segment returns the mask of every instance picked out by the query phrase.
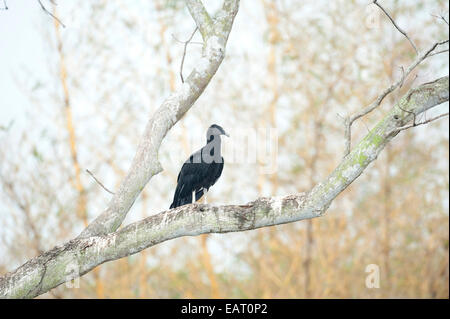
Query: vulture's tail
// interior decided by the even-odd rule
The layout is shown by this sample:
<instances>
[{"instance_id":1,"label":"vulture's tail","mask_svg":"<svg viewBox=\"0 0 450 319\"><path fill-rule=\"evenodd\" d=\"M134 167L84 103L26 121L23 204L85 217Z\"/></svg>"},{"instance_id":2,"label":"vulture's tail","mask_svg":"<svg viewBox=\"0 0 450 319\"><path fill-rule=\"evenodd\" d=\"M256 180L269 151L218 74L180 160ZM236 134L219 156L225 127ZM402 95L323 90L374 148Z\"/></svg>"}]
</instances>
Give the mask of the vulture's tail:
<instances>
[{"instance_id":1,"label":"vulture's tail","mask_svg":"<svg viewBox=\"0 0 450 319\"><path fill-rule=\"evenodd\" d=\"M172 204L171 203L170 209L178 207L184 205L192 203L192 192L184 193L183 194L178 186L177 186Z\"/></svg>"},{"instance_id":2,"label":"vulture's tail","mask_svg":"<svg viewBox=\"0 0 450 319\"><path fill-rule=\"evenodd\" d=\"M170 209L174 208L188 204L192 203L192 193L190 196L186 196L181 198L175 197L170 207Z\"/></svg>"}]
</instances>

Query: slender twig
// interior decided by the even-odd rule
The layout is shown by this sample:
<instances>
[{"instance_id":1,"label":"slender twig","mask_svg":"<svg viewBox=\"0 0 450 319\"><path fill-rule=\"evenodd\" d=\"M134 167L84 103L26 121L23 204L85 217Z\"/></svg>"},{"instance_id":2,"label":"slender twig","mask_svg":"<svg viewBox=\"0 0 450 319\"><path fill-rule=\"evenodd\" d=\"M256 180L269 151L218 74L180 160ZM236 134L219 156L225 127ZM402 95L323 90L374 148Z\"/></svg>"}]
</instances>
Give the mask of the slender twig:
<instances>
[{"instance_id":1,"label":"slender twig","mask_svg":"<svg viewBox=\"0 0 450 319\"><path fill-rule=\"evenodd\" d=\"M405 36L415 50L416 54L419 54L419 52L417 48L413 42L404 30L399 27L394 20L389 14L377 1L378 0L374 0L373 3L379 7L385 14L390 20L394 26L399 32Z\"/></svg>"},{"instance_id":2,"label":"slender twig","mask_svg":"<svg viewBox=\"0 0 450 319\"><path fill-rule=\"evenodd\" d=\"M65 28L66 27L57 17L47 10L43 4L42 4L41 0L38 0L38 2L40 5L43 11L45 12L53 18ZM52 3L54 3L53 1Z\"/></svg>"},{"instance_id":3,"label":"slender twig","mask_svg":"<svg viewBox=\"0 0 450 319\"><path fill-rule=\"evenodd\" d=\"M444 49L436 52L434 52L429 55L429 57L440 54L447 52L449 52L449 49Z\"/></svg>"},{"instance_id":4,"label":"slender twig","mask_svg":"<svg viewBox=\"0 0 450 319\"><path fill-rule=\"evenodd\" d=\"M173 33L172 35L173 39L177 42L183 44L185 44L186 41L179 40ZM189 44L204 45L204 43L202 42L193 41L189 42Z\"/></svg>"},{"instance_id":5,"label":"slender twig","mask_svg":"<svg viewBox=\"0 0 450 319\"><path fill-rule=\"evenodd\" d=\"M351 127L354 122L360 118L370 113L379 106L385 97L395 90L403 85L404 81L415 68L427 58L431 56L433 51L440 45L447 44L450 40L444 40L439 42L434 43L430 48L423 53L419 55L416 59L406 70L402 68L402 76L397 82L393 83L380 94L375 101L365 108L358 112L350 116L345 119L345 147L344 156L349 155L351 148Z\"/></svg>"},{"instance_id":6,"label":"slender twig","mask_svg":"<svg viewBox=\"0 0 450 319\"><path fill-rule=\"evenodd\" d=\"M0 10L8 10L8 7L6 3L6 0L3 0L4 6L4 8L0 8Z\"/></svg>"},{"instance_id":7,"label":"slender twig","mask_svg":"<svg viewBox=\"0 0 450 319\"><path fill-rule=\"evenodd\" d=\"M426 124L434 121L447 116L450 114L447 112L434 117L423 121L418 123L414 121L412 124L409 124L404 126L398 127L391 131L388 135L389 135L395 132L400 132L400 131L408 129L414 127ZM413 113L412 111L411 113Z\"/></svg>"},{"instance_id":8,"label":"slender twig","mask_svg":"<svg viewBox=\"0 0 450 319\"><path fill-rule=\"evenodd\" d=\"M444 16L440 15L434 15L432 14L433 17L443 20L448 26L449 24L449 23L445 18Z\"/></svg>"},{"instance_id":9,"label":"slender twig","mask_svg":"<svg viewBox=\"0 0 450 319\"><path fill-rule=\"evenodd\" d=\"M402 75L400 84L400 88L402 88L404 83L405 77L405 71L403 66L400 67L400 68L402 72Z\"/></svg>"},{"instance_id":10,"label":"slender twig","mask_svg":"<svg viewBox=\"0 0 450 319\"><path fill-rule=\"evenodd\" d=\"M361 120L363 123L368 133L370 132L370 130L368 126L362 118Z\"/></svg>"},{"instance_id":11,"label":"slender twig","mask_svg":"<svg viewBox=\"0 0 450 319\"><path fill-rule=\"evenodd\" d=\"M198 29L198 27L196 27L190 37L187 41L180 41L174 37L177 41L184 43L184 46L182 58L180 68L180 75L182 83L184 83L183 70L184 63L187 47L187 46L190 42L194 36L196 32Z\"/></svg>"},{"instance_id":12,"label":"slender twig","mask_svg":"<svg viewBox=\"0 0 450 319\"><path fill-rule=\"evenodd\" d=\"M212 19L205 8L201 0L185 0L187 6L189 11L195 22L197 27L198 27L204 41L211 35L214 29L214 23ZM227 9L221 12L229 12Z\"/></svg>"},{"instance_id":13,"label":"slender twig","mask_svg":"<svg viewBox=\"0 0 450 319\"><path fill-rule=\"evenodd\" d=\"M111 191L102 184L94 175L89 169L86 169L86 172L91 175L96 182L106 191L111 194L113 194L115 193Z\"/></svg>"},{"instance_id":14,"label":"slender twig","mask_svg":"<svg viewBox=\"0 0 450 319\"><path fill-rule=\"evenodd\" d=\"M221 64L225 56L225 47L236 15L239 7L239 0L224 0L225 7L215 15L220 18L220 24L214 25L209 20L200 0L185 0L190 13L200 30L203 30L202 37L205 42L213 37L215 41L209 42L208 50L203 50L201 61L186 80L189 86L184 85L167 97L160 106L148 120L145 129L125 178L121 182L119 187L106 209L85 228L77 238L83 238L108 234L115 231L123 222L137 198L149 181L163 170L158 154L161 144L167 134L173 127L191 108L204 91Z\"/></svg>"},{"instance_id":15,"label":"slender twig","mask_svg":"<svg viewBox=\"0 0 450 319\"><path fill-rule=\"evenodd\" d=\"M14 124L14 120L11 120L7 126L0 125L0 131L5 131L5 132L9 131L9 130L12 126Z\"/></svg>"},{"instance_id":16,"label":"slender twig","mask_svg":"<svg viewBox=\"0 0 450 319\"><path fill-rule=\"evenodd\" d=\"M416 124L416 114L415 112L404 109L399 105L398 107L403 111L409 114L412 114L413 116L413 126L417 125Z\"/></svg>"}]
</instances>

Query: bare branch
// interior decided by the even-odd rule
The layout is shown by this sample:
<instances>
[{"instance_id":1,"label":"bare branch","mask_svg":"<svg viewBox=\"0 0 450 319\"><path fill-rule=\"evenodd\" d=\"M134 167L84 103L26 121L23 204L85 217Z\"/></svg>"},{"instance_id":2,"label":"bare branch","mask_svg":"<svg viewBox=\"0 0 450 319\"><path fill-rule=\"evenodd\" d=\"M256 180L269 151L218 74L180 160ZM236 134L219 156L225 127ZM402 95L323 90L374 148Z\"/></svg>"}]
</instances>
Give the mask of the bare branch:
<instances>
[{"instance_id":1,"label":"bare branch","mask_svg":"<svg viewBox=\"0 0 450 319\"><path fill-rule=\"evenodd\" d=\"M40 5L43 11L45 12L53 18L65 28L66 27L56 16L46 9L44 5L42 4L41 0L38 0L38 2ZM54 3L53 1L52 3Z\"/></svg>"},{"instance_id":2,"label":"bare branch","mask_svg":"<svg viewBox=\"0 0 450 319\"><path fill-rule=\"evenodd\" d=\"M434 52L429 55L429 57L440 54L444 53L449 52L449 49L445 49L435 52Z\"/></svg>"},{"instance_id":3,"label":"bare branch","mask_svg":"<svg viewBox=\"0 0 450 319\"><path fill-rule=\"evenodd\" d=\"M410 128L422 125L427 124L436 120L440 119L444 117L449 116L449 113L447 112L426 120L419 122L418 123L414 120L412 124L402 126L395 129L390 132L391 134L395 132L399 132Z\"/></svg>"},{"instance_id":4,"label":"bare branch","mask_svg":"<svg viewBox=\"0 0 450 319\"><path fill-rule=\"evenodd\" d=\"M443 20L445 24L446 23L449 27L449 22L447 21L443 15L434 15L432 14L433 17Z\"/></svg>"},{"instance_id":5,"label":"bare branch","mask_svg":"<svg viewBox=\"0 0 450 319\"><path fill-rule=\"evenodd\" d=\"M114 195L114 192L111 191L102 184L94 175L89 169L86 169L86 171L103 189L109 193Z\"/></svg>"},{"instance_id":6,"label":"bare branch","mask_svg":"<svg viewBox=\"0 0 450 319\"><path fill-rule=\"evenodd\" d=\"M415 61L405 70L402 67L402 75L400 79L393 83L387 88L377 97L375 101L365 108L358 112L353 115L349 116L345 119L345 147L344 156L348 155L351 150L351 127L354 122L360 118L370 113L379 106L386 96L398 88L402 86L405 80L413 70L427 58L431 56L433 51L439 46L445 44L449 42L449 40L445 40L438 42L434 43L431 47L417 57Z\"/></svg>"},{"instance_id":7,"label":"bare branch","mask_svg":"<svg viewBox=\"0 0 450 319\"><path fill-rule=\"evenodd\" d=\"M195 28L195 29L188 40L183 42L184 44L184 46L182 58L180 68L180 75L182 83L184 83L183 72L183 67L186 53L187 47L187 46L190 42L194 36L196 32L198 29L198 27Z\"/></svg>"},{"instance_id":8,"label":"bare branch","mask_svg":"<svg viewBox=\"0 0 450 319\"><path fill-rule=\"evenodd\" d=\"M374 0L373 3L379 7L385 14L390 20L394 26L399 32L405 36L412 46L417 54L419 54L419 52L417 48L413 42L409 37L405 31L398 26L394 20L389 14L377 1L378 0Z\"/></svg>"},{"instance_id":9,"label":"bare branch","mask_svg":"<svg viewBox=\"0 0 450 319\"><path fill-rule=\"evenodd\" d=\"M239 1L233 0L224 0L224 2L222 8L217 14L215 18L216 32L221 33L227 40L229 33L225 35L224 30L230 29L232 25L232 21L229 16L235 16L238 10L239 6Z\"/></svg>"}]
</instances>

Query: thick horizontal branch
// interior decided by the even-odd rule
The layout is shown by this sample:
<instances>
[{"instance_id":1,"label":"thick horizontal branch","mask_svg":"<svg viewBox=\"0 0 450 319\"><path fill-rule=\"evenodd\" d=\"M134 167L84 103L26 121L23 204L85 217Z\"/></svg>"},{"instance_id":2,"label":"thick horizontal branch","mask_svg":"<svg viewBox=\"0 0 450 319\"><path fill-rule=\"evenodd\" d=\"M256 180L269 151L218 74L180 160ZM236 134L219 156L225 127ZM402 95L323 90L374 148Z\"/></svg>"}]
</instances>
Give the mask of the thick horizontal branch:
<instances>
[{"instance_id":1,"label":"thick horizontal branch","mask_svg":"<svg viewBox=\"0 0 450 319\"><path fill-rule=\"evenodd\" d=\"M34 297L76 277L85 274L95 267L105 262L121 258L168 240L184 236L193 236L205 233L214 233L237 232L318 217L324 214L334 199L356 179L377 157L391 139L398 134L400 128L412 120L412 113L418 114L449 100L449 80L448 76L409 91L367 135L325 180L307 193L275 198L260 198L245 205L229 205L216 207L208 205L190 204L157 214L135 223L131 224L116 232L101 236L94 236L87 238L79 238L57 247L27 262L15 271L0 278L0 297Z\"/></svg>"},{"instance_id":2,"label":"thick horizontal branch","mask_svg":"<svg viewBox=\"0 0 450 319\"><path fill-rule=\"evenodd\" d=\"M182 117L191 107L207 86L224 59L226 44L239 3L239 0L224 0L234 3L229 12L220 15L227 17L228 21L224 27L213 34L209 35L206 41L203 55L180 89L170 95L156 111L147 124L136 153L128 173L111 200L106 210L99 216L81 233L80 237L88 237L96 235L103 235L114 231L120 226L137 197L152 177L162 171L162 167L158 159L158 151L163 140L168 132ZM195 7L200 5L201 1L187 1L187 3ZM197 20L201 19L196 12L193 17L197 24L202 24Z\"/></svg>"}]
</instances>

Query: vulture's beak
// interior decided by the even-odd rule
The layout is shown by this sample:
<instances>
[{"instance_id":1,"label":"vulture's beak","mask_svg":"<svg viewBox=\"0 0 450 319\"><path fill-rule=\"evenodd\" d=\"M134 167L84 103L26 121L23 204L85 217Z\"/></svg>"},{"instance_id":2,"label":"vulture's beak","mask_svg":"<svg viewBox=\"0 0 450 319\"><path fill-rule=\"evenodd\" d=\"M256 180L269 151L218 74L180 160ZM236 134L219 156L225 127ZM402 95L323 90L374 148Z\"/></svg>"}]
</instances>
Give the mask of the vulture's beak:
<instances>
[{"instance_id":1,"label":"vulture's beak","mask_svg":"<svg viewBox=\"0 0 450 319\"><path fill-rule=\"evenodd\" d=\"M228 137L229 137L231 136L227 133L225 132L222 134Z\"/></svg>"}]
</instances>

